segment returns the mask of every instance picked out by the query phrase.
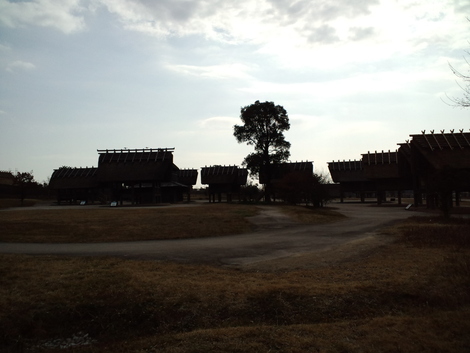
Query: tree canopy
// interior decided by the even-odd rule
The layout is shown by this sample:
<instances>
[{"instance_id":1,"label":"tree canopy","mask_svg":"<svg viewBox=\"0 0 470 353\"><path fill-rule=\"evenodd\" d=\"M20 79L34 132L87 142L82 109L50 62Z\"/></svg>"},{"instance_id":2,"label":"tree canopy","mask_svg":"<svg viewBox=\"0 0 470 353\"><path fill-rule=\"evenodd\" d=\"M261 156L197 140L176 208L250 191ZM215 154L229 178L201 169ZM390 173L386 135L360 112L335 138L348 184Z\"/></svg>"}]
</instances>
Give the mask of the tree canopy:
<instances>
[{"instance_id":1,"label":"tree canopy","mask_svg":"<svg viewBox=\"0 0 470 353\"><path fill-rule=\"evenodd\" d=\"M21 206L23 206L26 192L32 185L36 184L34 180L33 171L29 172L18 172L18 170L14 176L14 185L16 185L19 189L20 194Z\"/></svg>"},{"instance_id":2,"label":"tree canopy","mask_svg":"<svg viewBox=\"0 0 470 353\"><path fill-rule=\"evenodd\" d=\"M262 103L257 100L255 103L241 108L240 118L243 124L234 126L234 135L238 142L254 146L254 152L245 157L243 164L247 167L251 174L257 175L261 172L265 173L266 186L269 187L271 177L270 166L275 163L279 163L287 161L290 155L290 143L284 139L284 132L291 128L286 110L281 106L267 101Z\"/></svg>"}]
</instances>

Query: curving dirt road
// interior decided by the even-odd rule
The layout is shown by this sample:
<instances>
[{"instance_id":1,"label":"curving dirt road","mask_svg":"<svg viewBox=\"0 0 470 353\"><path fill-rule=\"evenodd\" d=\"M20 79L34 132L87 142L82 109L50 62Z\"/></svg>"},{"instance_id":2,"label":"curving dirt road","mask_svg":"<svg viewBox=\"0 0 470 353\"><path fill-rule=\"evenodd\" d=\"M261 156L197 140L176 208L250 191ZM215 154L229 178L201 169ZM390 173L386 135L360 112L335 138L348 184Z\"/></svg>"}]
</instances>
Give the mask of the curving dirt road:
<instances>
[{"instance_id":1,"label":"curving dirt road","mask_svg":"<svg viewBox=\"0 0 470 353\"><path fill-rule=\"evenodd\" d=\"M299 259L308 254L310 260L313 255L324 259L326 254L339 253L347 257L359 249L375 247L387 241L387 237L376 232L380 229L410 216L410 212L401 207L376 207L369 204L345 204L335 203L330 205L349 218L334 223L318 225L301 225L268 207L263 207L260 215L250 218L252 222L258 226L258 230L247 234L209 238L150 241L84 244L68 244L0 243L0 253L44 255L103 256L115 256L139 259L160 260L194 263L204 263L251 268L255 265L262 269L273 269L272 260L278 261L274 267L278 269L287 266L292 267L292 259L299 264ZM322 258L317 256L323 254Z\"/></svg>"}]
</instances>

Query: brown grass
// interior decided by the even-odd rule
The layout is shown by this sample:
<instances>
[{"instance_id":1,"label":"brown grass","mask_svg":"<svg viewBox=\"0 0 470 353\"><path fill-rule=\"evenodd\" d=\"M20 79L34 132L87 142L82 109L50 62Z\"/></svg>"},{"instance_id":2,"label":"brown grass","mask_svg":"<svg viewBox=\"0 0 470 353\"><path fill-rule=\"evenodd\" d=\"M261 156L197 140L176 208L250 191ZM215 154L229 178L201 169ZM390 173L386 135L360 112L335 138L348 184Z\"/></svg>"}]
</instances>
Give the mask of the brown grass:
<instances>
[{"instance_id":1,"label":"brown grass","mask_svg":"<svg viewBox=\"0 0 470 353\"><path fill-rule=\"evenodd\" d=\"M397 228L401 234L395 242L361 261L354 261L331 267L269 273L242 271L214 267L104 258L37 257L14 255L0 255L0 351L46 351L44 347L53 342L64 342L80 332L94 339L93 344L74 348L74 352L325 352L463 352L470 348L470 224L462 221L445 224L437 220L430 225L428 218L415 218ZM454 236L440 243L435 240L440 237L433 230Z\"/></svg>"},{"instance_id":2,"label":"brown grass","mask_svg":"<svg viewBox=\"0 0 470 353\"><path fill-rule=\"evenodd\" d=\"M423 217L413 217L409 219L401 229L402 229L405 239L417 247L450 247L456 249L466 248L470 247L470 235L468 231L470 227L470 219L466 218L455 218L449 219L437 216L430 215ZM424 238L423 234L427 235Z\"/></svg>"},{"instance_id":3,"label":"brown grass","mask_svg":"<svg viewBox=\"0 0 470 353\"><path fill-rule=\"evenodd\" d=\"M21 207L21 201L18 197L18 199L4 199L0 198L0 209L15 207ZM25 199L23 203L23 207L29 207L34 206L37 202L37 200L31 199Z\"/></svg>"},{"instance_id":4,"label":"brown grass","mask_svg":"<svg viewBox=\"0 0 470 353\"><path fill-rule=\"evenodd\" d=\"M5 211L0 213L0 222L2 229L0 236L0 241L17 242L99 242L189 238L211 236L218 236L246 232L252 228L246 218L257 213L256 209L250 206L221 204L222 205L207 205L195 207L153 208L80 208L49 210Z\"/></svg>"},{"instance_id":5,"label":"brown grass","mask_svg":"<svg viewBox=\"0 0 470 353\"><path fill-rule=\"evenodd\" d=\"M244 233L253 229L253 225L248 222L246 218L257 214L259 210L255 205L223 204L207 204L189 207L115 208L65 208L53 210L9 210L0 212L0 222L2 229L0 236L0 241L9 242L101 242L193 238ZM307 223L331 222L343 217L338 213L331 210L313 209L297 206L288 207L278 206L295 219Z\"/></svg>"}]
</instances>

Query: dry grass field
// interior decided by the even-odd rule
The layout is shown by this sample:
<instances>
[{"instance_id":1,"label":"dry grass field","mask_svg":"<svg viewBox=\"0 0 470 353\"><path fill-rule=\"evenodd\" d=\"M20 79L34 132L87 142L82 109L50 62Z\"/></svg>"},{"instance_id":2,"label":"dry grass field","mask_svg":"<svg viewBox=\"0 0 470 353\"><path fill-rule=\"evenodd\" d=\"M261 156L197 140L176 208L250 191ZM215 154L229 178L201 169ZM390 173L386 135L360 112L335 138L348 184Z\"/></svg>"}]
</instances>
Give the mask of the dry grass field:
<instances>
[{"instance_id":1,"label":"dry grass field","mask_svg":"<svg viewBox=\"0 0 470 353\"><path fill-rule=\"evenodd\" d=\"M155 352L175 353L184 352L402 352L468 352L470 344L470 222L462 220L444 220L427 216L412 218L386 233L395 240L362 258L349 259L333 266L266 272L252 267L248 270L148 261L140 261L111 258L77 258L44 256L0 255L0 352ZM142 214L135 213L133 223L137 223ZM235 211L247 215L252 214L253 210ZM54 226L69 227L66 222Z\"/></svg>"},{"instance_id":2,"label":"dry grass field","mask_svg":"<svg viewBox=\"0 0 470 353\"><path fill-rule=\"evenodd\" d=\"M0 212L0 222L2 229L0 236L0 241L13 242L59 242L63 243L74 242L82 243L120 241L153 240L218 236L243 233L252 230L253 225L247 221L247 217L256 215L258 211L254 205L232 204L211 204L207 203L194 207L182 207L112 208L108 207L92 208L86 208L74 207L57 209L8 211ZM275 206L284 210L290 217L304 223L332 222L343 216L329 209L312 211L309 207Z\"/></svg>"},{"instance_id":3,"label":"dry grass field","mask_svg":"<svg viewBox=\"0 0 470 353\"><path fill-rule=\"evenodd\" d=\"M2 209L12 207L21 207L21 202L19 198L17 199L6 199L0 198L0 209ZM32 206L36 204L37 200L29 199L25 199L23 203L23 207L28 207Z\"/></svg>"},{"instance_id":4,"label":"dry grass field","mask_svg":"<svg viewBox=\"0 0 470 353\"><path fill-rule=\"evenodd\" d=\"M241 233L250 230L251 224L244 218L256 214L256 208L242 205L215 204L206 204L199 207L152 208L112 208L108 207L90 208L71 207L58 209L8 211L0 212L0 222L2 229L0 236L0 241L19 242L97 242L193 238L211 235L216 236Z\"/></svg>"}]
</instances>

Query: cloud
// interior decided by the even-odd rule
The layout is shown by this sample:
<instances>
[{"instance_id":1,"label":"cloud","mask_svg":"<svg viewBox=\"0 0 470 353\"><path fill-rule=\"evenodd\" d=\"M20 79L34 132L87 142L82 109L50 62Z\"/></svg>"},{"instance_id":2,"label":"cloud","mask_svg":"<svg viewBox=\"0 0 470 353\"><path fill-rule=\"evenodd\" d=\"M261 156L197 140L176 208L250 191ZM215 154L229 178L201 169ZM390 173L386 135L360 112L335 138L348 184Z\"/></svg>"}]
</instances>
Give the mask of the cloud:
<instances>
[{"instance_id":1,"label":"cloud","mask_svg":"<svg viewBox=\"0 0 470 353\"><path fill-rule=\"evenodd\" d=\"M11 47L8 45L0 44L0 51L6 52L11 50Z\"/></svg>"},{"instance_id":2,"label":"cloud","mask_svg":"<svg viewBox=\"0 0 470 353\"><path fill-rule=\"evenodd\" d=\"M313 130L326 122L327 119L324 117L319 117L311 115L293 114L294 115L289 115L289 119L291 124L292 130L294 130L294 128L299 131L304 131L302 132Z\"/></svg>"},{"instance_id":3,"label":"cloud","mask_svg":"<svg viewBox=\"0 0 470 353\"><path fill-rule=\"evenodd\" d=\"M320 0L312 1L302 0L298 1L292 0L242 0L235 2L229 2L221 0L163 0L158 2L147 0L101 0L108 10L117 15L126 28L162 37L167 36L201 35L212 40L235 43L245 42L252 43L263 43L267 41L285 37L304 37L304 41L325 42L336 41L335 28L330 22L345 18L349 19L367 15L371 13L371 6L377 4L377 0L366 0L358 2L352 2L348 0Z\"/></svg>"},{"instance_id":4,"label":"cloud","mask_svg":"<svg viewBox=\"0 0 470 353\"><path fill-rule=\"evenodd\" d=\"M192 1L184 0L162 0L157 2L146 0L101 0L110 13L116 14L125 28L141 32L162 38L170 36L177 36L200 35L208 39L222 42L245 41L250 39L260 27L258 23L261 19L259 15L263 13L267 6L265 2L255 2L247 0L235 3L221 0L196 0ZM258 12L257 16L252 15Z\"/></svg>"},{"instance_id":5,"label":"cloud","mask_svg":"<svg viewBox=\"0 0 470 353\"><path fill-rule=\"evenodd\" d=\"M359 41L363 40L368 39L374 36L376 30L372 27L353 27L349 29L350 33L350 37L349 38L353 41Z\"/></svg>"},{"instance_id":6,"label":"cloud","mask_svg":"<svg viewBox=\"0 0 470 353\"><path fill-rule=\"evenodd\" d=\"M19 61L14 61L7 66L6 70L9 72L14 72L19 70L23 70L27 71L28 70L32 70L36 68L37 67L33 64L29 62Z\"/></svg>"},{"instance_id":7,"label":"cloud","mask_svg":"<svg viewBox=\"0 0 470 353\"><path fill-rule=\"evenodd\" d=\"M98 0L112 13L116 15L124 28L164 39L197 36L218 45L252 45L253 53L266 57L283 67L294 69L298 67L321 68L325 69L341 67L349 63L372 63L394 57L398 60L405 56L433 49L428 47L446 46L466 48L468 37L462 29L469 22L456 20L459 15L455 12L459 5L451 0L420 0L405 4L380 0L366 0L355 2L347 0L242 0L235 2L219 0L162 0L157 2L149 0ZM172 69L186 74L208 77L225 78L248 75L244 68L217 66L202 67L192 66L171 66Z\"/></svg>"},{"instance_id":8,"label":"cloud","mask_svg":"<svg viewBox=\"0 0 470 353\"><path fill-rule=\"evenodd\" d=\"M340 39L335 29L332 27L328 25L322 25L322 26L315 28L314 28L309 31L310 33L308 36L308 42L313 43L323 43L325 44L330 43L334 43L340 41Z\"/></svg>"},{"instance_id":9,"label":"cloud","mask_svg":"<svg viewBox=\"0 0 470 353\"><path fill-rule=\"evenodd\" d=\"M318 0L314 1L308 0L302 0L298 1L292 0L269 0L276 12L276 17L278 18L283 17L290 22L295 22L297 18L314 20L329 21L340 17L351 18L362 15L366 15L371 12L370 7L379 3L377 0L354 1L346 0Z\"/></svg>"},{"instance_id":10,"label":"cloud","mask_svg":"<svg viewBox=\"0 0 470 353\"><path fill-rule=\"evenodd\" d=\"M212 118L207 118L200 121L199 121L198 125L205 130L213 131L215 130L219 132L222 130L225 131L232 130L234 125L238 123L239 123L239 119L232 117L210 117Z\"/></svg>"},{"instance_id":11,"label":"cloud","mask_svg":"<svg viewBox=\"0 0 470 353\"><path fill-rule=\"evenodd\" d=\"M80 0L63 0L59 1L51 0L39 0L29 1L11 2L7 0L0 0L0 24L13 28L26 25L32 25L44 27L50 27L55 28L65 33L70 33L78 31L84 28L84 18L78 14L85 9L80 4Z\"/></svg>"},{"instance_id":12,"label":"cloud","mask_svg":"<svg viewBox=\"0 0 470 353\"><path fill-rule=\"evenodd\" d=\"M244 64L236 63L231 64L226 64L207 66L179 65L166 65L169 69L182 74L201 77L205 78L220 79L246 79L252 77L246 72L251 69Z\"/></svg>"}]
</instances>

